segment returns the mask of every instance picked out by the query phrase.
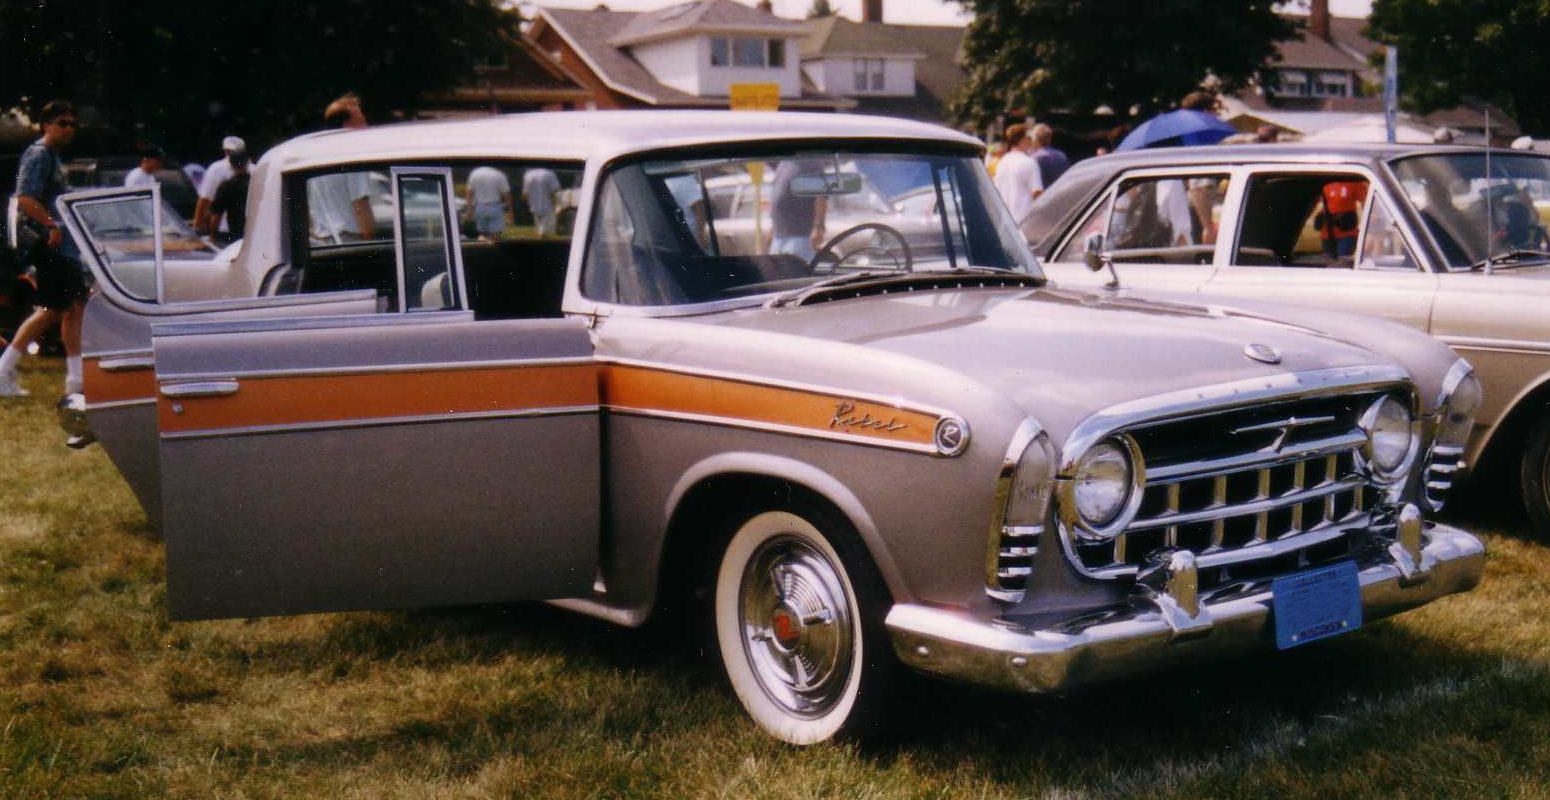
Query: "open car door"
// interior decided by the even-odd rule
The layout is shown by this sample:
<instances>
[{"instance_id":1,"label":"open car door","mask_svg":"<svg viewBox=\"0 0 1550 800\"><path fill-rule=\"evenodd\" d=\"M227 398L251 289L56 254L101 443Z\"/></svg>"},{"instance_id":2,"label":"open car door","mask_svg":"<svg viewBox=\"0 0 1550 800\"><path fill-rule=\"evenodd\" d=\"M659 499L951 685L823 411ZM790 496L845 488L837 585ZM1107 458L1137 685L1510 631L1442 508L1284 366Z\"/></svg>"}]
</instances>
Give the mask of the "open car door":
<instances>
[{"instance_id":1,"label":"open car door","mask_svg":"<svg viewBox=\"0 0 1550 800\"><path fill-rule=\"evenodd\" d=\"M162 323L153 326L162 523L166 543L169 613L174 620L577 597L591 590L597 558L600 490L599 405L590 338L582 319L474 321L465 303L449 171L407 168L393 173L397 238L390 244L398 268L397 307L378 313L337 316L270 315L265 318Z\"/></svg>"},{"instance_id":2,"label":"open car door","mask_svg":"<svg viewBox=\"0 0 1550 800\"><path fill-rule=\"evenodd\" d=\"M235 287L245 284L231 263L223 261L160 198L159 186L93 190L67 194L58 201L59 212L95 279L95 292L86 305L82 342L84 393L78 404L86 423L130 486L154 526L160 522L160 484L155 406L156 392L151 327L157 322L316 315L371 314L377 310L377 298L371 290L260 298Z\"/></svg>"}]
</instances>

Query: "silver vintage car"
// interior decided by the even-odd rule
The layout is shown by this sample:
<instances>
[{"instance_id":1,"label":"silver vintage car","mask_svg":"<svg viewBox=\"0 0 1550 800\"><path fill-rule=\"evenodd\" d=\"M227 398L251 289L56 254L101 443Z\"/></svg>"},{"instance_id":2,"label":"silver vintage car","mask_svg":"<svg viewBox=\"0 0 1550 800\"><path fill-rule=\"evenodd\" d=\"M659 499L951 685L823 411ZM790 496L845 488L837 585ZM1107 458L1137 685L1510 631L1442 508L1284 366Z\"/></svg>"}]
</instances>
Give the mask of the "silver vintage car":
<instances>
[{"instance_id":1,"label":"silver vintage car","mask_svg":"<svg viewBox=\"0 0 1550 800\"><path fill-rule=\"evenodd\" d=\"M1484 394L1467 447L1450 449L1433 460L1428 499L1437 510L1466 465L1518 491L1535 533L1550 541L1550 316L1544 310L1550 291L1550 154L1451 146L1298 144L1156 149L1112 155L1079 163L1040 199L1024 225L1049 275L1061 285L1080 286L1110 281L1110 274L1089 275L1085 266L1088 237L1099 235L1125 289L1279 301L1381 316L1426 331L1450 345L1476 367Z\"/></svg>"},{"instance_id":2,"label":"silver vintage car","mask_svg":"<svg viewBox=\"0 0 1550 800\"><path fill-rule=\"evenodd\" d=\"M544 599L630 627L680 600L702 607L734 691L759 726L787 742L811 743L871 726L886 709L888 674L901 667L1016 691L1047 692L1205 659L1307 643L1476 585L1484 552L1474 535L1423 518L1421 492L1430 455L1469 429L1471 368L1444 346L1404 326L1322 311L1283 322L1252 308L1115 298L1051 287L983 171L979 142L931 125L851 116L715 112L572 112L310 134L269 150L254 174L246 241L201 298L175 288L179 273L159 266L152 290L124 284L91 221L100 205L156 203L155 190L79 193L61 201L71 230L92 258L101 291L87 306L84 416L62 416L79 436L88 424L166 537L169 614L188 619ZM502 169L517 187L542 169L577 187L575 234L517 226L477 239L459 234L453 200L477 166ZM709 188L729 183L780 195L755 200L757 235L729 248ZM355 215L371 172L389 174L397 211L391 229ZM827 213L866 187L890 187L873 220ZM891 220L910 212L934 223L933 241L918 223L902 233Z\"/></svg>"}]
</instances>

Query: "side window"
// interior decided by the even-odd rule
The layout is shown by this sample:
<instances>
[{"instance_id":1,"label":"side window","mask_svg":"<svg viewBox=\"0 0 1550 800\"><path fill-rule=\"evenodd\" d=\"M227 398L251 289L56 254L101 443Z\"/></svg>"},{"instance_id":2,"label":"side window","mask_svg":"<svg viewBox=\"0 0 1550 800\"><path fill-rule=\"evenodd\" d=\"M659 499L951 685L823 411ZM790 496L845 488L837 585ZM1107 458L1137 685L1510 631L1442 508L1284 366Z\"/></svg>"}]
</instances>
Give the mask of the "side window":
<instances>
[{"instance_id":1,"label":"side window","mask_svg":"<svg viewBox=\"0 0 1550 800\"><path fill-rule=\"evenodd\" d=\"M451 198L443 197L441 180L401 180L405 201L402 231L395 229L397 210L393 189L393 164L362 165L305 176L293 212L297 221L291 241L303 246L295 265L273 282L277 293L372 289L378 292L381 310L469 308L479 318L559 317L583 167L575 162L490 161L400 165L409 170L451 170ZM459 298L448 265L455 254L461 261L467 298ZM455 225L445 226L440 208L450 198ZM401 243L405 258L402 271L396 257Z\"/></svg>"},{"instance_id":2,"label":"side window","mask_svg":"<svg viewBox=\"0 0 1550 800\"><path fill-rule=\"evenodd\" d=\"M1104 233L1107 229L1113 201L1113 194L1106 194L1104 199L1076 229L1075 233L1053 260L1057 263L1072 262L1081 263L1084 258L1084 248L1087 238L1093 234Z\"/></svg>"},{"instance_id":3,"label":"side window","mask_svg":"<svg viewBox=\"0 0 1550 800\"><path fill-rule=\"evenodd\" d=\"M164 265L172 261L211 261L216 251L163 200L158 204L151 190L131 194L75 201L69 206L87 240L87 244L117 289L129 297L144 302L169 302L169 297L185 299L213 299L201 297L188 297L189 292L177 285L167 286ZM161 234L159 240L156 234L158 222Z\"/></svg>"},{"instance_id":4,"label":"side window","mask_svg":"<svg viewBox=\"0 0 1550 800\"><path fill-rule=\"evenodd\" d=\"M1174 177L1149 178L1125 181L1116 193L1104 238L1116 261L1138 263L1201 264L1211 262L1219 227L1221 211L1229 180L1225 173Z\"/></svg>"},{"instance_id":5,"label":"side window","mask_svg":"<svg viewBox=\"0 0 1550 800\"><path fill-rule=\"evenodd\" d=\"M1355 260L1360 225L1368 194L1368 182L1362 175L1347 173L1297 173L1293 174L1262 174L1251 178L1245 199L1243 217L1233 263L1248 266L1330 267L1351 267Z\"/></svg>"},{"instance_id":6,"label":"side window","mask_svg":"<svg viewBox=\"0 0 1550 800\"><path fill-rule=\"evenodd\" d=\"M1361 256L1357 266L1364 268L1419 269L1419 264L1408 247L1385 202L1379 201L1372 203L1363 240Z\"/></svg>"}]
</instances>

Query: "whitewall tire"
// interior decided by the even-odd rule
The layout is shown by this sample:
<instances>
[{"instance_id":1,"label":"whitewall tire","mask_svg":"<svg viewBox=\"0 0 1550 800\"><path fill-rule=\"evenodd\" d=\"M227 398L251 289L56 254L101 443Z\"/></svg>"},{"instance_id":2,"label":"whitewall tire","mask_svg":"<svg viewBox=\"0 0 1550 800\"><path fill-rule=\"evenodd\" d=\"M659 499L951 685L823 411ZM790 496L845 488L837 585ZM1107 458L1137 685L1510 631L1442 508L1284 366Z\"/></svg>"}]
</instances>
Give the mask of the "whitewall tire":
<instances>
[{"instance_id":1,"label":"whitewall tire","mask_svg":"<svg viewBox=\"0 0 1550 800\"><path fill-rule=\"evenodd\" d=\"M837 550L832 535L845 551L857 550L848 530L833 530L828 536L806 515L787 510L769 510L747 516L735 529L725 549L716 576L712 604L717 641L728 678L742 705L761 727L776 738L797 745L817 743L854 730L872 705L893 657L881 636L880 617L874 622L878 590L868 563L859 563L860 553Z\"/></svg>"}]
</instances>

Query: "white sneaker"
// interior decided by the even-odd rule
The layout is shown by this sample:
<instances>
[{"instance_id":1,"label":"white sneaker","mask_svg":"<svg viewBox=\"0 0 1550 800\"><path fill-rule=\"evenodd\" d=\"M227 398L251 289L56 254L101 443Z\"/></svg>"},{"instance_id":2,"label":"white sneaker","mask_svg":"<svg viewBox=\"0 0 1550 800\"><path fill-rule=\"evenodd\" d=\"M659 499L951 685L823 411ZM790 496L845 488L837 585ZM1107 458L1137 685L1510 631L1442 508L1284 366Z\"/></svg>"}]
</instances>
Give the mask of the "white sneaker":
<instances>
[{"instance_id":1,"label":"white sneaker","mask_svg":"<svg viewBox=\"0 0 1550 800\"><path fill-rule=\"evenodd\" d=\"M6 375L0 375L0 397L25 397L30 396L30 392L19 385L15 374L10 374Z\"/></svg>"}]
</instances>

